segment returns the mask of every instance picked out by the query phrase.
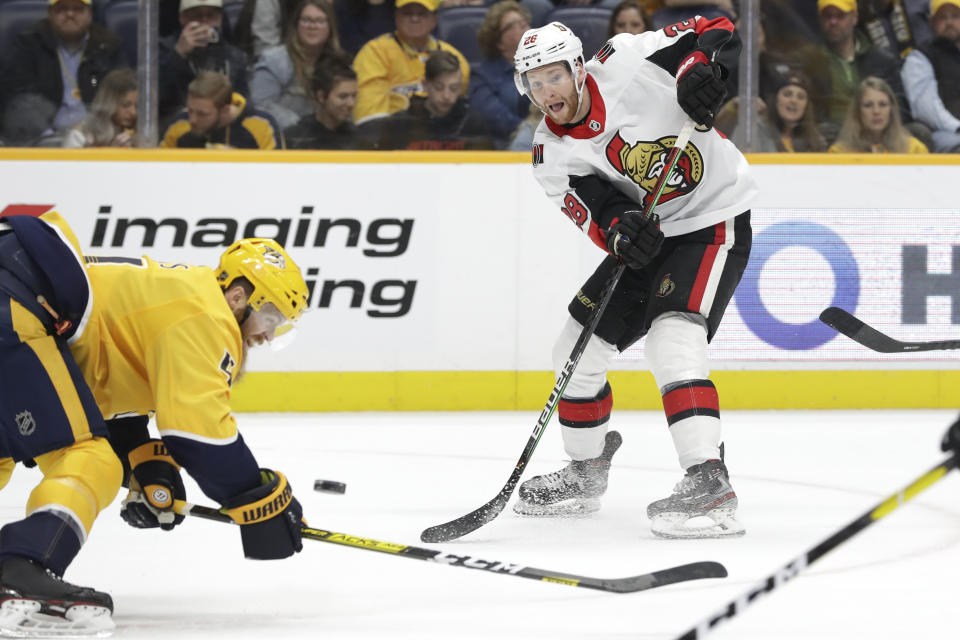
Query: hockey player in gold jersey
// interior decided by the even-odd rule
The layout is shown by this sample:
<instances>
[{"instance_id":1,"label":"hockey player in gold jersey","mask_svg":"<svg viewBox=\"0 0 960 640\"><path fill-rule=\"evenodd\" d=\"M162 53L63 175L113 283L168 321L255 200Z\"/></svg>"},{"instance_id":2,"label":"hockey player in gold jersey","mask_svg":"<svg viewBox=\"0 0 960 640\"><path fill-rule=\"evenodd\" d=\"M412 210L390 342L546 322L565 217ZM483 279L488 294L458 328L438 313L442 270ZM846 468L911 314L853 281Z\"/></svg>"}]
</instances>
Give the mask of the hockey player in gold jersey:
<instances>
[{"instance_id":1,"label":"hockey player in gold jersey","mask_svg":"<svg viewBox=\"0 0 960 640\"><path fill-rule=\"evenodd\" d=\"M285 558L300 550L301 509L282 473L260 467L239 433L230 409L231 386L242 368L247 348L270 341L293 327L307 305L307 288L297 266L277 242L264 239L242 239L226 250L217 269L149 259L85 256L63 218L53 210L9 207L0 214L0 452L0 487L6 484L16 462L36 463L45 476L28 499L27 518L4 525L0 531L0 627L28 626L35 617L94 633L112 628L110 595L61 581L61 576L79 551L98 513L111 503L122 483L131 489L120 514L133 527L173 529L183 518L172 511L173 498L185 499L181 467L239 523L245 557L261 559ZM154 415L161 439L150 439L146 414Z\"/></svg>"}]
</instances>

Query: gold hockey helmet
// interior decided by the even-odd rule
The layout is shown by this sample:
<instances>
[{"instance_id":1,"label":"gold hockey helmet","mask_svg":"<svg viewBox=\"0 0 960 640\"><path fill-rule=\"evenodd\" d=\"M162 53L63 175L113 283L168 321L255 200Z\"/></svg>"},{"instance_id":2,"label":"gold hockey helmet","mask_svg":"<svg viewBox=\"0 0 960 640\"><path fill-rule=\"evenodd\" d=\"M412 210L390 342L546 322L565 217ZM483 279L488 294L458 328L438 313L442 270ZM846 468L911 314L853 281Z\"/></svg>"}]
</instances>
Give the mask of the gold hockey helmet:
<instances>
[{"instance_id":1,"label":"gold hockey helmet","mask_svg":"<svg viewBox=\"0 0 960 640\"><path fill-rule=\"evenodd\" d=\"M272 239L256 238L246 238L233 243L221 256L216 278L224 291L238 277L244 277L255 287L247 302L254 311L260 311L267 303L272 303L290 324L295 322L306 309L308 289L299 268L279 243Z\"/></svg>"}]
</instances>

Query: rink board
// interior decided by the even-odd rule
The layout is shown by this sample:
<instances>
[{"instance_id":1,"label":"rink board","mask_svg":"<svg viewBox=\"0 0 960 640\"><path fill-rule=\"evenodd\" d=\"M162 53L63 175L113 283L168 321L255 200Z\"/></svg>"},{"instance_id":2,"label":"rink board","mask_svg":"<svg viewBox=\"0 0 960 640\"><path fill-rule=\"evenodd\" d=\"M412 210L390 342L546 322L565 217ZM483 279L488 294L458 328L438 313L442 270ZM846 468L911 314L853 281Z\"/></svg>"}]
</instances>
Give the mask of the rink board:
<instances>
[{"instance_id":1,"label":"rink board","mask_svg":"<svg viewBox=\"0 0 960 640\"><path fill-rule=\"evenodd\" d=\"M538 409L550 394L552 342L566 316L566 304L603 255L545 199L532 177L526 153L464 153L66 151L37 149L0 151L4 190L0 209L11 203L53 204L68 217L87 253L95 255L150 255L164 260L214 265L225 244L247 234L279 238L304 270L311 292L311 312L304 318L297 344L286 352L252 354L247 378L236 389L235 406L247 411ZM817 320L818 312L830 304L845 308L900 341L955 339L960 335L960 209L957 199L958 159L952 156L888 157L751 155L762 194L753 208L754 248L750 265L711 348L713 377L728 408L954 407L960 390L955 352L878 355L833 332ZM619 408L658 409L661 400L643 359L642 341L617 358L611 376Z\"/></svg>"}]
</instances>

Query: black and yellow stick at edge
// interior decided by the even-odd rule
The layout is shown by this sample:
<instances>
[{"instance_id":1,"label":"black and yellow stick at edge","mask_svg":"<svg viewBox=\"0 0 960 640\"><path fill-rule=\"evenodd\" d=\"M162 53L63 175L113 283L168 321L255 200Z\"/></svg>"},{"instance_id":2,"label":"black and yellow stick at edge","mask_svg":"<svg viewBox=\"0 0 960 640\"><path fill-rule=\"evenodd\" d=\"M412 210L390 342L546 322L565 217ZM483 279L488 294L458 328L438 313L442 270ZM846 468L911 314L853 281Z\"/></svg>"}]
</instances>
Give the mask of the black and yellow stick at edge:
<instances>
[{"instance_id":1,"label":"black and yellow stick at edge","mask_svg":"<svg viewBox=\"0 0 960 640\"><path fill-rule=\"evenodd\" d=\"M863 514L809 550L779 568L772 574L752 586L742 594L701 621L694 627L678 636L675 640L702 640L715 628L723 622L734 617L763 596L794 577L825 555L872 524L889 515L946 476L951 469L957 468L960 463L960 453L955 452L947 458L914 480L904 488L892 494Z\"/></svg>"}]
</instances>

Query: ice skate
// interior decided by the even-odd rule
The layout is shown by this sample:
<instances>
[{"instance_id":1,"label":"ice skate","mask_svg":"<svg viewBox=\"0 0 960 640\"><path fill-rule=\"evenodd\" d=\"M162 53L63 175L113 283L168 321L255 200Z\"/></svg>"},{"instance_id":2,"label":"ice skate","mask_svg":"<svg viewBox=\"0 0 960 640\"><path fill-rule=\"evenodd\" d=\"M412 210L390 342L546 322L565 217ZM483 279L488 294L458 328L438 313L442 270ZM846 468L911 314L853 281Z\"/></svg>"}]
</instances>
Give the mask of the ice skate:
<instances>
[{"instance_id":1,"label":"ice skate","mask_svg":"<svg viewBox=\"0 0 960 640\"><path fill-rule=\"evenodd\" d=\"M31 560L20 557L8 557L0 562L0 637L35 638L108 637L116 627L111 617L113 606L111 595L89 588L77 586L64 581Z\"/></svg>"},{"instance_id":2,"label":"ice skate","mask_svg":"<svg viewBox=\"0 0 960 640\"><path fill-rule=\"evenodd\" d=\"M532 516L563 516L570 517L587 515L600 509L600 497L605 493L612 457L623 442L618 431L610 431L606 434L604 450L599 457L581 461L572 461L564 468L554 472L532 478L522 483L519 489L519 499L514 506L514 510L517 514Z\"/></svg>"},{"instance_id":3,"label":"ice skate","mask_svg":"<svg viewBox=\"0 0 960 640\"><path fill-rule=\"evenodd\" d=\"M653 502L647 508L647 513L651 520L651 530L656 536L664 538L718 538L744 535L745 529L735 518L738 500L729 480L729 475L724 463L715 459L688 468L684 478L675 486L672 496Z\"/></svg>"}]
</instances>

